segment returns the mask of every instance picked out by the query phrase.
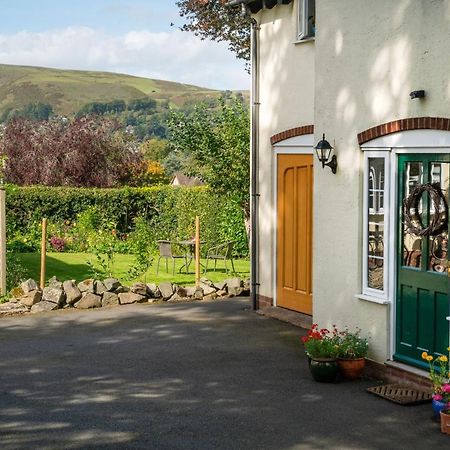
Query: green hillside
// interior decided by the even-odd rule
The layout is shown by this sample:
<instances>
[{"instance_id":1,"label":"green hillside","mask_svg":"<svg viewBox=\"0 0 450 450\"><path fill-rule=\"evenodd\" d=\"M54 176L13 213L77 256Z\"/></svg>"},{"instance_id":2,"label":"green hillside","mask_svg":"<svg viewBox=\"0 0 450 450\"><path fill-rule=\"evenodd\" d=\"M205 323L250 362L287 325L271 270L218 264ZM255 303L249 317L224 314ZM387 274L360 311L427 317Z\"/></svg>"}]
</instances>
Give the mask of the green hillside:
<instances>
[{"instance_id":1,"label":"green hillside","mask_svg":"<svg viewBox=\"0 0 450 450\"><path fill-rule=\"evenodd\" d=\"M217 97L221 92L213 90L185 84L161 80L156 80L115 73L56 69L9 65L0 64L0 116L5 110L21 108L33 102L40 102L52 105L55 113L65 115L75 113L86 104L92 102L107 102L113 100L122 100L127 101L148 96L158 101L168 101L173 106L180 106L188 102L195 102Z\"/></svg>"}]
</instances>

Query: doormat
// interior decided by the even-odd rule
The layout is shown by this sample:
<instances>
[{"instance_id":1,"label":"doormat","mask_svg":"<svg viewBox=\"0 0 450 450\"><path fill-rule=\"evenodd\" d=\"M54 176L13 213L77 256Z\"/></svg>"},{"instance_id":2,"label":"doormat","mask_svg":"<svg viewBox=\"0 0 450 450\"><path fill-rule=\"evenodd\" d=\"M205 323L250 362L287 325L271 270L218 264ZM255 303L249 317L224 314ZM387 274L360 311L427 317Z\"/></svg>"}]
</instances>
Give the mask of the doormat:
<instances>
[{"instance_id":1,"label":"doormat","mask_svg":"<svg viewBox=\"0 0 450 450\"><path fill-rule=\"evenodd\" d=\"M424 390L416 389L399 384L387 384L368 388L367 391L371 393L401 405L414 405L428 402L432 400L432 394Z\"/></svg>"}]
</instances>

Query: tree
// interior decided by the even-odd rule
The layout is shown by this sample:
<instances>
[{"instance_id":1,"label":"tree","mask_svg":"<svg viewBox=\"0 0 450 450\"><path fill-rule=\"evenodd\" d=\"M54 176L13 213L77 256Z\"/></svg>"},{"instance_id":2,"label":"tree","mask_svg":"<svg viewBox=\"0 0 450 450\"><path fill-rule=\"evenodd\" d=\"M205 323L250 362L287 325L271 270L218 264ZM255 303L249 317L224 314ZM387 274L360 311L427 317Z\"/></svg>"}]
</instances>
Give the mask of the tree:
<instances>
[{"instance_id":1,"label":"tree","mask_svg":"<svg viewBox=\"0 0 450 450\"><path fill-rule=\"evenodd\" d=\"M209 39L220 42L228 42L229 49L236 54L237 58L242 59L246 61L250 61L250 29L251 19L247 16L242 15L240 8L232 8L225 6L228 0L180 0L175 3L179 8L180 14L187 22L180 28L184 31L188 31L192 32L203 39Z\"/></svg>"},{"instance_id":2,"label":"tree","mask_svg":"<svg viewBox=\"0 0 450 450\"><path fill-rule=\"evenodd\" d=\"M209 110L203 105L199 105L190 115L186 115L181 112L172 112L168 125L170 134L169 143L172 151L181 153L184 158L183 171L190 176L197 176L207 183L214 191L221 195L232 196L238 200L244 211L247 221L249 217L249 188L250 182L249 165L250 147L249 125L250 121L248 105L234 97L227 101L221 99L219 109Z\"/></svg>"},{"instance_id":3,"label":"tree","mask_svg":"<svg viewBox=\"0 0 450 450\"><path fill-rule=\"evenodd\" d=\"M140 146L140 150L145 160L162 162L169 154L170 150L168 146L168 141L164 139L155 138L151 138L143 142Z\"/></svg>"},{"instance_id":4,"label":"tree","mask_svg":"<svg viewBox=\"0 0 450 450\"><path fill-rule=\"evenodd\" d=\"M14 118L21 118L33 120L48 120L54 113L53 107L50 104L38 102L27 103L23 108L17 109L8 108L2 115L0 119L0 122L6 122Z\"/></svg>"},{"instance_id":5,"label":"tree","mask_svg":"<svg viewBox=\"0 0 450 450\"><path fill-rule=\"evenodd\" d=\"M99 117L84 117L72 120L60 119L39 122L22 119L13 119L5 126L0 142L0 154L7 158L5 173L7 182L22 185L41 184L51 186L113 187L121 184L125 168L139 159L140 155L131 137L127 135L116 121Z\"/></svg>"}]
</instances>

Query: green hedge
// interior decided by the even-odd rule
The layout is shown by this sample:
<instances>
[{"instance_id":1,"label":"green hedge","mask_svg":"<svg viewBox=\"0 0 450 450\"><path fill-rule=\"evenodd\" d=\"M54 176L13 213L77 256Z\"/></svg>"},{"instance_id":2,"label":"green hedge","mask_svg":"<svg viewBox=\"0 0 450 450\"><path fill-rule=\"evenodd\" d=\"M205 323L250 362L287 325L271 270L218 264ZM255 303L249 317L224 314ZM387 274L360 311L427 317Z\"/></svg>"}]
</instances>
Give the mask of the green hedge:
<instances>
[{"instance_id":1,"label":"green hedge","mask_svg":"<svg viewBox=\"0 0 450 450\"><path fill-rule=\"evenodd\" d=\"M35 186L29 187L6 186L6 198L8 239L19 236L31 236L30 241L38 239L42 217L47 217L50 224L64 224L76 222L78 214L94 207L101 219L100 227L104 229L116 229L118 233L129 233L133 231L134 218L143 217L149 225L151 245L158 239L183 239L193 236L195 232L195 216L200 215L202 239L210 245L231 240L236 240L236 255L244 256L248 254L248 245L244 222L243 211L233 198L220 198L205 187L184 187L162 186L143 188L133 188L129 187L112 189L76 188Z\"/></svg>"}]
</instances>

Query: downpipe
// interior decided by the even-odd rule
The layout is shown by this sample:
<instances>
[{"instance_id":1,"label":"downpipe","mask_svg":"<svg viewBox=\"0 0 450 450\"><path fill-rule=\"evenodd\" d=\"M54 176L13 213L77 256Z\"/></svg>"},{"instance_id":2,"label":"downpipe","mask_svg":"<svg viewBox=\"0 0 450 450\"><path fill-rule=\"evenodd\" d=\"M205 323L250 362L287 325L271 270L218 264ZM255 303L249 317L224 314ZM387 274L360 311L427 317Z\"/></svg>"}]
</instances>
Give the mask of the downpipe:
<instances>
[{"instance_id":1,"label":"downpipe","mask_svg":"<svg viewBox=\"0 0 450 450\"><path fill-rule=\"evenodd\" d=\"M258 272L258 257L259 201L259 184L258 180L259 174L259 163L258 159L259 139L259 109L260 105L259 98L259 82L258 78L259 68L258 48L259 32L259 26L257 21L253 17L251 27L251 77L252 81L251 94L251 133L250 158L251 162L250 173L251 178L250 195L250 249L251 255L250 268L251 290L251 305L253 310L257 310L258 304L259 275Z\"/></svg>"}]
</instances>

